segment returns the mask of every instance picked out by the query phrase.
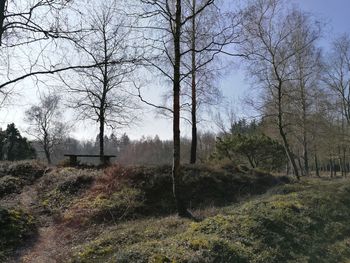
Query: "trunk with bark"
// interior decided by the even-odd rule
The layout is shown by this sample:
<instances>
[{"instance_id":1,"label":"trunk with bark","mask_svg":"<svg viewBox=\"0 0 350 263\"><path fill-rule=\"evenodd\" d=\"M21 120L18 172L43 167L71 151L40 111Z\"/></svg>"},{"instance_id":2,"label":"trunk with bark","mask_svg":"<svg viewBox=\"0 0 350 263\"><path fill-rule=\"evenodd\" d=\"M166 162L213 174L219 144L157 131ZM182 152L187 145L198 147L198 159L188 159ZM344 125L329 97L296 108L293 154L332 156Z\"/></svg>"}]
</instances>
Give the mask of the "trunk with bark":
<instances>
[{"instance_id":1,"label":"trunk with bark","mask_svg":"<svg viewBox=\"0 0 350 263\"><path fill-rule=\"evenodd\" d=\"M49 165L53 164L52 163L51 157L49 144L49 140L48 135L46 130L44 130L44 140L43 145L45 156Z\"/></svg>"},{"instance_id":2,"label":"trunk with bark","mask_svg":"<svg viewBox=\"0 0 350 263\"><path fill-rule=\"evenodd\" d=\"M104 154L104 128L105 122L104 118L100 116L100 120L99 135L99 149L100 161L103 165L105 161Z\"/></svg>"},{"instance_id":3,"label":"trunk with bark","mask_svg":"<svg viewBox=\"0 0 350 263\"><path fill-rule=\"evenodd\" d=\"M180 83L181 77L180 73L181 55L180 41L182 24L181 18L182 14L181 7L181 0L176 0L176 11L174 31L173 35L174 39L174 56L173 97L173 167L172 171L173 185L173 193L177 207L177 211L179 216L187 216L188 212L184 201L181 194L181 177L180 154Z\"/></svg>"},{"instance_id":4,"label":"trunk with bark","mask_svg":"<svg viewBox=\"0 0 350 263\"><path fill-rule=\"evenodd\" d=\"M286 154L292 166L294 174L299 181L300 179L299 173L297 165L295 161L294 155L290 149L290 147L287 139L286 134L284 130L283 116L282 105L282 83L279 83L278 90L278 124L279 132L282 138L284 147L286 152Z\"/></svg>"},{"instance_id":5,"label":"trunk with bark","mask_svg":"<svg viewBox=\"0 0 350 263\"><path fill-rule=\"evenodd\" d=\"M190 164L194 164L196 163L197 151L197 122L196 113L197 103L196 98L197 94L196 89L196 50L195 52L196 46L196 13L196 0L193 0L192 5L193 3L193 9L192 16L193 14L192 25L192 37L191 35L192 41L192 75L192 92L191 96L192 100L192 107L191 111L192 123L192 132L191 149Z\"/></svg>"},{"instance_id":6,"label":"trunk with bark","mask_svg":"<svg viewBox=\"0 0 350 263\"><path fill-rule=\"evenodd\" d=\"M4 32L4 26L5 14L6 0L1 0L0 3L0 46L2 45L2 41Z\"/></svg>"},{"instance_id":7,"label":"trunk with bark","mask_svg":"<svg viewBox=\"0 0 350 263\"><path fill-rule=\"evenodd\" d=\"M320 177L319 165L318 160L317 154L316 152L314 157L315 161L315 165L316 175L318 177Z\"/></svg>"}]
</instances>

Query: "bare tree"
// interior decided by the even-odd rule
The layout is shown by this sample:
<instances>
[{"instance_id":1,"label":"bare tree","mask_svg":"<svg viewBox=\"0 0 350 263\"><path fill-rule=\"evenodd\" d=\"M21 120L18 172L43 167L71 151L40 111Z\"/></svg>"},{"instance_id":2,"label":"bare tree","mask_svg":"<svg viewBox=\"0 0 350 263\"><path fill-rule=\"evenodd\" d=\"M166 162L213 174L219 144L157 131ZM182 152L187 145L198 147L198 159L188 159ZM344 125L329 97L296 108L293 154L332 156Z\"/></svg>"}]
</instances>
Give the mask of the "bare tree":
<instances>
[{"instance_id":1,"label":"bare tree","mask_svg":"<svg viewBox=\"0 0 350 263\"><path fill-rule=\"evenodd\" d=\"M220 8L222 1L217 1L213 4L208 6L199 13L197 9L202 7L206 0L184 0L182 8L184 15L193 17L183 27L181 37L182 54L181 65L181 107L181 118L191 125L191 146L190 163L195 163L197 158L197 143L198 124L203 120L200 114L203 113L203 109L207 110L212 106L218 105L222 99L222 94L216 82L223 70L221 55L233 56L242 56L234 52L231 45L239 43L239 34L238 30L239 20L239 16L233 13L223 12ZM164 97L164 104L169 105L172 98L171 94L167 93ZM168 111L162 112L167 116ZM213 21L208 24L207 21Z\"/></svg>"},{"instance_id":2,"label":"bare tree","mask_svg":"<svg viewBox=\"0 0 350 263\"><path fill-rule=\"evenodd\" d=\"M279 0L257 0L248 9L244 18L244 37L246 41L242 48L244 53L248 54L250 71L255 77L258 82L264 89L265 101L265 105L270 109L268 111L270 115L275 117L278 130L281 138L288 158L292 166L295 175L299 180L299 172L296 160L290 144L290 139L287 134L287 130L289 125L290 114L292 114L290 101L293 99L289 96L293 93L290 83L294 78L295 68L291 66L297 54L301 53L312 44L317 38L316 36L309 39L295 48L295 44L293 36L298 33L302 26L302 20L299 19L301 11L294 9L289 9Z\"/></svg>"},{"instance_id":3,"label":"bare tree","mask_svg":"<svg viewBox=\"0 0 350 263\"><path fill-rule=\"evenodd\" d=\"M55 94L50 94L41 96L39 104L31 106L25 113L26 118L24 119L30 124L26 132L37 140L42 147L46 157L48 164L52 164L52 160L51 156L54 148L60 144L66 136L68 131L68 125L62 122L62 112L60 106L60 102L61 98Z\"/></svg>"},{"instance_id":4,"label":"bare tree","mask_svg":"<svg viewBox=\"0 0 350 263\"><path fill-rule=\"evenodd\" d=\"M309 134L311 129L310 124L309 117L315 108L315 98L321 91L320 79L323 66L321 60L321 50L315 46L315 42L320 36L321 29L319 23L313 23L309 15L299 12L294 12L294 18L297 22L298 28L292 36L292 41L293 45L291 48L296 52L290 66L294 69L294 74L290 83L295 90L290 92L290 97L294 96L291 108L294 108L293 120L295 128L294 133L297 140L302 145L302 155L303 163L300 168L303 175L309 175L309 158L310 146L309 148L310 139Z\"/></svg>"},{"instance_id":5,"label":"bare tree","mask_svg":"<svg viewBox=\"0 0 350 263\"><path fill-rule=\"evenodd\" d=\"M99 152L102 163L104 160L104 141L105 131L107 127L114 129L123 127L130 124L136 120L136 112L137 106L132 95L128 91L130 82L129 78L135 67L132 63L133 50L128 41L130 34L130 30L126 19L117 9L117 4L113 1L108 1L91 6L82 18L84 24L89 25L92 31L87 34L77 34L75 42L75 48L82 59L81 64L95 64L96 67L77 69L73 81L67 80L67 76L61 78L67 86L72 97L71 106L78 111L81 118L99 122Z\"/></svg>"},{"instance_id":6,"label":"bare tree","mask_svg":"<svg viewBox=\"0 0 350 263\"><path fill-rule=\"evenodd\" d=\"M349 147L349 136L350 114L350 39L348 35L342 35L335 40L332 45L332 52L328 55L328 59L326 65L324 81L333 99L333 110L335 110L339 125L338 126L338 139L339 137L337 154L334 155L339 157L340 165L343 174L346 173L347 151Z\"/></svg>"},{"instance_id":7,"label":"bare tree","mask_svg":"<svg viewBox=\"0 0 350 263\"><path fill-rule=\"evenodd\" d=\"M340 111L343 116L348 124L350 124L350 38L348 35L344 35L334 40L332 47L332 52L329 56L329 63L327 63L326 73L324 80L326 84L333 94L338 98L340 105L341 110Z\"/></svg>"},{"instance_id":8,"label":"bare tree","mask_svg":"<svg viewBox=\"0 0 350 263\"><path fill-rule=\"evenodd\" d=\"M74 1L66 0L35 0L31 1L15 0L2 0L0 3L0 46L11 47L33 43L45 39L61 37L61 34L66 34L69 30L65 26L60 19L60 12L70 5Z\"/></svg>"},{"instance_id":9,"label":"bare tree","mask_svg":"<svg viewBox=\"0 0 350 263\"><path fill-rule=\"evenodd\" d=\"M185 84L182 91L182 97L183 101L182 106L185 112L188 111L190 115L189 121L191 124L192 130L190 162L192 164L196 163L197 155L197 146L198 142L197 135L197 125L199 122L199 111L202 106L208 106L217 105L220 101L221 97L221 93L214 81L217 77L218 71L215 67L217 64L217 55L223 50L225 46L233 43L237 37L232 24L229 26L225 24L227 19L220 11L216 5L212 5L201 12L197 14L197 8L203 4L203 0L186 0L185 7L192 16L191 22L184 29L183 37L186 48L191 51L183 60L183 66L185 71L189 72L188 77L184 79ZM212 41L213 36L217 37L217 46L213 48ZM209 20L214 21L209 25L205 22Z\"/></svg>"},{"instance_id":10,"label":"bare tree","mask_svg":"<svg viewBox=\"0 0 350 263\"><path fill-rule=\"evenodd\" d=\"M148 32L142 32L145 41L144 46L149 49L151 57L144 57L147 66L157 69L165 78L171 82L173 88L172 93L172 107L170 108L159 106L146 102L146 103L171 112L173 123L173 167L172 171L173 183L173 193L175 198L178 214L181 216L191 216L187 210L186 205L181 193L181 177L180 154L180 113L181 105L180 101L181 93L181 83L186 76L183 75L182 64L183 58L186 54L191 52L191 49L185 49L182 36L185 25L189 23L194 17L213 4L215 0L206 0L198 6L195 13L186 13L183 8L184 0L168 1L170 0L141 0L142 5L140 12L135 14L143 19L138 29L144 30L148 28ZM215 37L209 47L215 48ZM139 89L139 96L143 102L144 100L142 96Z\"/></svg>"},{"instance_id":11,"label":"bare tree","mask_svg":"<svg viewBox=\"0 0 350 263\"><path fill-rule=\"evenodd\" d=\"M73 0L33 0L29 1L19 0L2 0L0 3L0 55L1 63L0 92L2 96L1 101L2 103L14 93L13 91L17 83L25 79L33 77L36 78L40 76L47 75L64 70L68 70L67 65L59 65L60 58L56 55L55 63L48 51L52 52L56 48L58 39L68 39L69 34L81 29L80 27L71 29L72 25L66 20L68 13L72 14L73 10L71 7Z\"/></svg>"}]
</instances>

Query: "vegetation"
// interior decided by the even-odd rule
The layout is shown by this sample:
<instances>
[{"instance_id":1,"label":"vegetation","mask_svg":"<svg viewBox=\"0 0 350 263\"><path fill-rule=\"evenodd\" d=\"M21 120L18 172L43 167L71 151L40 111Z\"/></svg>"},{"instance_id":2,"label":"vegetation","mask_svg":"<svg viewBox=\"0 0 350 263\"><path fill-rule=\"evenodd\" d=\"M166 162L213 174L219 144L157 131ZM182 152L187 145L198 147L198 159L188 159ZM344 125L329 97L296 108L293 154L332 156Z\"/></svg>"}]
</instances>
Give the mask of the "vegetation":
<instances>
[{"instance_id":1,"label":"vegetation","mask_svg":"<svg viewBox=\"0 0 350 263\"><path fill-rule=\"evenodd\" d=\"M65 262L232 262L343 262L350 258L348 246L350 229L347 223L350 213L349 198L350 184L348 179L304 179L299 182L290 181L287 177L278 177L235 166L231 164L222 166L185 166L182 180L185 191L186 206L192 210L198 222L173 216L177 209L171 193L171 167L129 167L113 166L104 170L65 168L56 168L35 180L33 186L29 180L22 183L28 186L26 191L37 194L32 196L35 206L30 209L32 216L22 210L30 208L19 203L24 209L13 207L11 199L2 199L2 204L9 208L1 208L1 223L8 227L1 228L1 253L3 258L13 255L14 249L19 249L25 237L35 236L36 225L42 230L50 221L52 231L63 231L61 243L56 247L50 247L51 253ZM17 171L22 167L30 167L28 163L17 164ZM11 163L3 163L3 170L10 168ZM45 236L41 238L39 242L45 242Z\"/></svg>"},{"instance_id":2,"label":"vegetation","mask_svg":"<svg viewBox=\"0 0 350 263\"><path fill-rule=\"evenodd\" d=\"M0 226L1 224L0 233L0 260L5 261L6 257L17 249L19 245L24 244L27 238L35 233L36 225L33 217L20 210L11 209L7 209L0 207Z\"/></svg>"},{"instance_id":3,"label":"vegetation","mask_svg":"<svg viewBox=\"0 0 350 263\"><path fill-rule=\"evenodd\" d=\"M350 212L349 199L350 183L346 180L329 181L325 180L309 180L301 183L282 186L273 189L267 194L254 200L235 206L226 207L221 213L198 223L172 217L133 222L110 228L88 244L81 246L72 262L219 262L344 262L350 258L349 239L350 230L347 221Z\"/></svg>"},{"instance_id":4,"label":"vegetation","mask_svg":"<svg viewBox=\"0 0 350 263\"><path fill-rule=\"evenodd\" d=\"M24 114L27 127L8 124L6 130L0 130L0 262L6 262L182 262L350 262L350 182L347 177L350 170L350 36L325 34L326 23L306 10L286 0L221 1L217 0L30 0L0 0L0 110L8 106L8 115L1 122L17 120ZM150 108L172 121L170 140L162 140L158 137L141 137L141 130L120 134L119 129L133 126L148 115ZM246 74L251 87L237 107L250 106L241 113L236 111L225 95L235 82L224 78L232 69L239 76ZM79 166L69 167L78 155L96 160L79 159ZM76 139L69 136L78 121L86 121L77 126ZM147 120L153 131L159 127L158 121ZM34 142L20 135L23 128ZM62 160L63 155L70 156L70 164ZM17 106L30 105L25 112ZM48 167L32 159L44 160ZM117 156L111 163L108 155ZM325 6L309 3L314 7ZM71 108L64 114L65 107Z\"/></svg>"},{"instance_id":5,"label":"vegetation","mask_svg":"<svg viewBox=\"0 0 350 263\"><path fill-rule=\"evenodd\" d=\"M0 154L1 160L15 161L18 160L33 159L36 157L36 153L34 149L31 145L26 138L22 137L19 131L13 123L8 125L6 130L0 132Z\"/></svg>"},{"instance_id":6,"label":"vegetation","mask_svg":"<svg viewBox=\"0 0 350 263\"><path fill-rule=\"evenodd\" d=\"M19 161L17 162L0 162L0 198L13 193L19 193L24 185L32 184L45 173L45 167L41 164L35 161Z\"/></svg>"},{"instance_id":7,"label":"vegetation","mask_svg":"<svg viewBox=\"0 0 350 263\"><path fill-rule=\"evenodd\" d=\"M243 157L245 162L248 162L252 168L262 168L270 171L282 169L280 168L287 163L287 160L283 146L276 141L264 135L246 135L236 134L238 135L225 136L223 139L219 138L217 139L216 148L216 152L214 153L214 157L220 159L227 158L232 161L235 161Z\"/></svg>"},{"instance_id":8,"label":"vegetation","mask_svg":"<svg viewBox=\"0 0 350 263\"><path fill-rule=\"evenodd\" d=\"M45 186L40 192L40 201L48 211L60 216L69 224L83 224L88 225L94 222L118 222L126 219L168 215L175 212L176 208L171 191L172 183L170 175L171 171L171 166L155 167L139 167L129 168L118 166L108 168L104 173L97 173L91 170L64 169L51 173L49 177L43 178L44 185L50 185L50 187ZM199 209L212 206L222 206L238 200L248 195L262 193L273 186L287 182L289 178L283 177L277 178L268 174L247 172L246 175L230 168L211 168L204 166L189 166L184 168L184 173L182 178L185 195L186 205L192 209Z\"/></svg>"}]
</instances>

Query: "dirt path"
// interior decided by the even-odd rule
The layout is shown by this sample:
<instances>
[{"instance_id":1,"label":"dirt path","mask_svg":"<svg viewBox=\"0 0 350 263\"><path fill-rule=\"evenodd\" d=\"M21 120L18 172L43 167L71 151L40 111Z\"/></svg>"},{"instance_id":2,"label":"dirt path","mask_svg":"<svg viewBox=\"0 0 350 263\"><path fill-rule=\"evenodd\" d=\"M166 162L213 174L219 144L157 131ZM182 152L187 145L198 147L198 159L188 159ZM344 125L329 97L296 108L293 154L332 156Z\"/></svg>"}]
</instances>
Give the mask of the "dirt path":
<instances>
[{"instance_id":1,"label":"dirt path","mask_svg":"<svg viewBox=\"0 0 350 263\"><path fill-rule=\"evenodd\" d=\"M52 225L48 227L40 227L38 231L38 237L35 242L34 246L26 249L21 253L22 255L18 258L18 262L25 263L54 263L58 262L56 258L55 252L57 247L59 247L57 243L59 239L56 234L56 229Z\"/></svg>"},{"instance_id":2,"label":"dirt path","mask_svg":"<svg viewBox=\"0 0 350 263\"><path fill-rule=\"evenodd\" d=\"M36 237L28 241L26 246L18 250L15 256L9 263L58 263L63 262L58 259L58 254L64 251L65 244L67 244L67 239L64 233L52 219L52 218L42 213L42 208L39 203L38 205L37 196L38 195L35 184L30 186L26 186L16 201L23 209L34 215L38 221L38 232Z\"/></svg>"}]
</instances>

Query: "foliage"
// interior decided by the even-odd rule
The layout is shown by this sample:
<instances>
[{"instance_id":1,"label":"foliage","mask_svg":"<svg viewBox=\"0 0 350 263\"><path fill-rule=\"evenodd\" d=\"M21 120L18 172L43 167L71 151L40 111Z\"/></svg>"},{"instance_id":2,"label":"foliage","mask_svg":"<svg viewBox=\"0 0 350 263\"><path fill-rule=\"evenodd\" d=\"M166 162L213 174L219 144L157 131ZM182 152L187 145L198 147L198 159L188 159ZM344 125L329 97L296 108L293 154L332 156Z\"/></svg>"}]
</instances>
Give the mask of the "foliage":
<instances>
[{"instance_id":1,"label":"foliage","mask_svg":"<svg viewBox=\"0 0 350 263\"><path fill-rule=\"evenodd\" d=\"M240 134L249 135L256 134L258 130L260 125L261 124L254 120L253 120L250 122L246 121L248 120L244 118L241 119L232 123L230 129L230 133L236 135Z\"/></svg>"},{"instance_id":2,"label":"foliage","mask_svg":"<svg viewBox=\"0 0 350 263\"><path fill-rule=\"evenodd\" d=\"M0 150L1 160L7 160L11 161L29 159L34 159L36 156L35 150L27 140L26 138L22 137L20 133L13 123L8 125L6 130L0 133L0 144L1 152Z\"/></svg>"},{"instance_id":3,"label":"foliage","mask_svg":"<svg viewBox=\"0 0 350 263\"><path fill-rule=\"evenodd\" d=\"M0 207L0 260L1 262L5 262L6 256L13 251L19 247L19 245L23 244L26 238L33 234L35 231L35 225L33 217L24 212L20 210L9 209L2 208Z\"/></svg>"},{"instance_id":4,"label":"foliage","mask_svg":"<svg viewBox=\"0 0 350 263\"><path fill-rule=\"evenodd\" d=\"M250 164L253 169L257 167L262 168L269 170L273 170L281 168L286 162L285 150L281 144L275 140L262 134L249 135L241 134L231 135L220 138L217 139L216 147L216 151L214 155L217 159L228 158L233 160L238 157L242 156Z\"/></svg>"}]
</instances>

